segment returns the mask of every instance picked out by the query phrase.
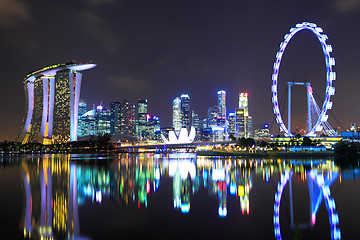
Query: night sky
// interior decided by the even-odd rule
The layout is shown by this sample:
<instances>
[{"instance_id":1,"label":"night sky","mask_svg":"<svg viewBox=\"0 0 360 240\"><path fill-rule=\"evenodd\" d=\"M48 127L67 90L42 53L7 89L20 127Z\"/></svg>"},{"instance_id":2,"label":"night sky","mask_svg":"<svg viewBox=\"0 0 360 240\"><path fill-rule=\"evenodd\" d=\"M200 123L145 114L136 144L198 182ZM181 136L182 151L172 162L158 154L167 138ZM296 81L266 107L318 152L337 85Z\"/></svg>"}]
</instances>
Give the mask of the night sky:
<instances>
[{"instance_id":1,"label":"night sky","mask_svg":"<svg viewBox=\"0 0 360 240\"><path fill-rule=\"evenodd\" d=\"M274 121L271 99L271 77L276 54L285 34L298 23L305 21L316 23L329 37L327 43L333 46L332 56L337 61L334 70L338 76L334 84L336 89L329 121L333 128L343 126L346 130L352 122L359 123L360 113L357 109L360 85L358 78L360 67L360 0L297 0L211 1L163 0L159 1L113 0L65 0L59 1L37 0L32 1L18 0L0 0L0 42L1 76L0 99L1 104L0 121L0 140L14 140L21 127L25 112L25 99L23 80L28 73L48 65L73 60L94 62L98 67L83 72L81 95L90 105L103 103L104 107L109 107L109 102L127 99L136 102L138 98L147 98L149 113L160 117L162 127L171 126L172 100L183 93L190 94L190 108L205 118L208 107L216 104L216 92L222 89L227 91L227 111L233 110L238 102L238 93L249 92L249 111L253 118L254 129L260 127L265 123L273 124L271 131L275 135L279 128ZM300 31L290 42L283 57L279 78L279 95L283 94L283 90L287 81L311 82L318 96L323 99L325 91L325 63L321 46L315 36L309 31ZM293 127L305 128L306 94L304 88L298 86L293 92ZM323 105L320 99L317 104ZM286 111L283 116L286 120Z\"/></svg>"}]
</instances>

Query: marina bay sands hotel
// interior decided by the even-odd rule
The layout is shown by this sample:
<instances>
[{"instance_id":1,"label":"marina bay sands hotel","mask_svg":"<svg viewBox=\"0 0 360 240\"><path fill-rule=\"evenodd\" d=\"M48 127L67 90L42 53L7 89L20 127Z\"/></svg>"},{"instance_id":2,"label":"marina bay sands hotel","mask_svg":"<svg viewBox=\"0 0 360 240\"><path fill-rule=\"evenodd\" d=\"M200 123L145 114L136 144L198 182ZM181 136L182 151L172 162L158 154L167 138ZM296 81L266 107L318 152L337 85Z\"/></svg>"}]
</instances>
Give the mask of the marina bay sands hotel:
<instances>
[{"instance_id":1,"label":"marina bay sands hotel","mask_svg":"<svg viewBox=\"0 0 360 240\"><path fill-rule=\"evenodd\" d=\"M77 140L78 109L82 76L81 71L95 67L97 64L90 63L69 62L43 67L45 68L29 73L25 79L24 84L26 99L26 109L25 113L24 124L17 140L23 144L36 142L44 144L52 144L63 143Z\"/></svg>"}]
</instances>

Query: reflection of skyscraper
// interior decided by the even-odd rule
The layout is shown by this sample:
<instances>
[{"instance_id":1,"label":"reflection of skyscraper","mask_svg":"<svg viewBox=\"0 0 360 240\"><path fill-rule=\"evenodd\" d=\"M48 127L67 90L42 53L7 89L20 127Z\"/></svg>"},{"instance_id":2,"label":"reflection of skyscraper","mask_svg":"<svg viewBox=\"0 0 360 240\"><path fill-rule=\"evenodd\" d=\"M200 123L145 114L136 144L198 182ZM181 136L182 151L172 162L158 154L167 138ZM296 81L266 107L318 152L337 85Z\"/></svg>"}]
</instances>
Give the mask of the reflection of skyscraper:
<instances>
[{"instance_id":1,"label":"reflection of skyscraper","mask_svg":"<svg viewBox=\"0 0 360 240\"><path fill-rule=\"evenodd\" d=\"M27 102L26 107L26 117L24 120L24 126L17 140L23 143L36 142L47 144L52 143L62 143L77 140L78 115L78 111L82 74L80 71L92 68L96 66L95 64L88 64L69 62L45 67L39 70L28 74L24 82L26 98Z\"/></svg>"},{"instance_id":2,"label":"reflection of skyscraper","mask_svg":"<svg viewBox=\"0 0 360 240\"><path fill-rule=\"evenodd\" d=\"M120 132L121 110L121 106L120 102L111 102L110 105L111 116L110 119L110 133L114 135L115 134L119 134Z\"/></svg>"},{"instance_id":3,"label":"reflection of skyscraper","mask_svg":"<svg viewBox=\"0 0 360 240\"><path fill-rule=\"evenodd\" d=\"M178 97L176 97L173 101L173 127L176 134L178 136L182 127L182 121L181 104L181 99Z\"/></svg>"},{"instance_id":4,"label":"reflection of skyscraper","mask_svg":"<svg viewBox=\"0 0 360 240\"><path fill-rule=\"evenodd\" d=\"M217 184L218 188L218 192L219 204L218 213L220 217L224 217L227 216L227 186L225 181L218 181Z\"/></svg>"},{"instance_id":5,"label":"reflection of skyscraper","mask_svg":"<svg viewBox=\"0 0 360 240\"><path fill-rule=\"evenodd\" d=\"M190 98L188 94L182 94L180 98L181 98L181 105L182 123L182 127L185 128L189 128L190 126L190 108L189 104Z\"/></svg>"}]
</instances>

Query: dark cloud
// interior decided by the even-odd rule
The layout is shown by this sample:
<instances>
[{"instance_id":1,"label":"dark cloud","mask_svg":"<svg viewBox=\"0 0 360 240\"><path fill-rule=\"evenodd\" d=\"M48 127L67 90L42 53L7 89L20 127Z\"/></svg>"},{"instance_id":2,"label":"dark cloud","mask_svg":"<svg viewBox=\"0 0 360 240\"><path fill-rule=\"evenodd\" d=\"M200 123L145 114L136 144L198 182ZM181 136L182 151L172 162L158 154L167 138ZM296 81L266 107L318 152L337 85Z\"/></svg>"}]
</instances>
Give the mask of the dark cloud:
<instances>
[{"instance_id":1,"label":"dark cloud","mask_svg":"<svg viewBox=\"0 0 360 240\"><path fill-rule=\"evenodd\" d=\"M111 85L115 87L116 87L123 92L139 93L147 89L150 85L146 80L140 78L128 76L123 77L115 76L111 76L108 78Z\"/></svg>"},{"instance_id":2,"label":"dark cloud","mask_svg":"<svg viewBox=\"0 0 360 240\"><path fill-rule=\"evenodd\" d=\"M21 23L34 20L33 19L29 7L27 3L21 0L0 0L0 25L7 28L13 27Z\"/></svg>"},{"instance_id":3,"label":"dark cloud","mask_svg":"<svg viewBox=\"0 0 360 240\"><path fill-rule=\"evenodd\" d=\"M95 14L87 11L76 12L76 15L80 21L82 28L87 34L101 45L103 49L111 53L117 52L121 44L120 41L112 31L112 30L108 23L101 18Z\"/></svg>"},{"instance_id":4,"label":"dark cloud","mask_svg":"<svg viewBox=\"0 0 360 240\"><path fill-rule=\"evenodd\" d=\"M360 9L360 0L334 0L332 5L334 9L344 13L348 12L352 12L357 11Z\"/></svg>"},{"instance_id":5,"label":"dark cloud","mask_svg":"<svg viewBox=\"0 0 360 240\"><path fill-rule=\"evenodd\" d=\"M119 2L119 0L85 0L84 2L87 4L92 5L96 5L111 4L115 4Z\"/></svg>"},{"instance_id":6,"label":"dark cloud","mask_svg":"<svg viewBox=\"0 0 360 240\"><path fill-rule=\"evenodd\" d=\"M22 81L27 73L47 65L74 59L81 61L91 60L99 65L94 69L84 72L81 93L89 104L102 102L106 105L115 100L145 98L149 99L149 112L160 117L162 126L171 126L172 100L183 93L188 93L191 98L190 108L196 111L202 118L206 118L208 107L216 104L216 93L220 88L227 91L228 111L233 111L238 104L238 93L249 91L249 110L253 118L254 129L266 122L273 125L272 132L276 134L279 128L274 119L271 98L271 78L275 56L284 35L297 23L304 21L314 22L324 29L334 50L332 55L336 60L335 70L338 79L334 84L337 93L330 99L335 103L332 111L342 125L348 127L350 122L359 123L360 111L355 111L360 84L358 80L360 30L357 26L360 20L360 0L287 0L229 1L207 0L199 1L183 0L179 1L159 0L154 1L142 0L123 1L119 0L66 0L60 1L38 0L0 0L0 50L2 59L0 97L0 103L6 103L0 114L0 140L15 138L24 116L25 98ZM287 48L281 64L279 83L286 89L286 81L310 81L322 98L325 90L325 66L323 53L319 42L311 32L302 31L294 36ZM302 92L297 102L294 96L293 110L306 117ZM305 126L307 120L299 118L299 127ZM285 95L279 90L279 98Z\"/></svg>"}]
</instances>

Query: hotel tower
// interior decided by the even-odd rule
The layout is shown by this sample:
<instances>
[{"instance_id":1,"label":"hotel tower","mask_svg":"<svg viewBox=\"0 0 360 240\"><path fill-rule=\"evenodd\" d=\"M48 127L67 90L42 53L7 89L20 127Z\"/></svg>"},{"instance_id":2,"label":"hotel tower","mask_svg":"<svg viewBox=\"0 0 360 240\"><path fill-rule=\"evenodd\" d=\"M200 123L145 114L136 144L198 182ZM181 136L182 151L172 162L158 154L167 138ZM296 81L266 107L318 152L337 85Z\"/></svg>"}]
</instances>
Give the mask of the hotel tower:
<instances>
[{"instance_id":1,"label":"hotel tower","mask_svg":"<svg viewBox=\"0 0 360 240\"><path fill-rule=\"evenodd\" d=\"M20 133L17 140L23 144L36 142L44 144L52 144L63 143L77 140L78 110L82 75L81 71L95 67L96 64L89 63L67 62L48 66L28 74L25 79L24 84L26 99L26 108L23 128Z\"/></svg>"}]
</instances>

